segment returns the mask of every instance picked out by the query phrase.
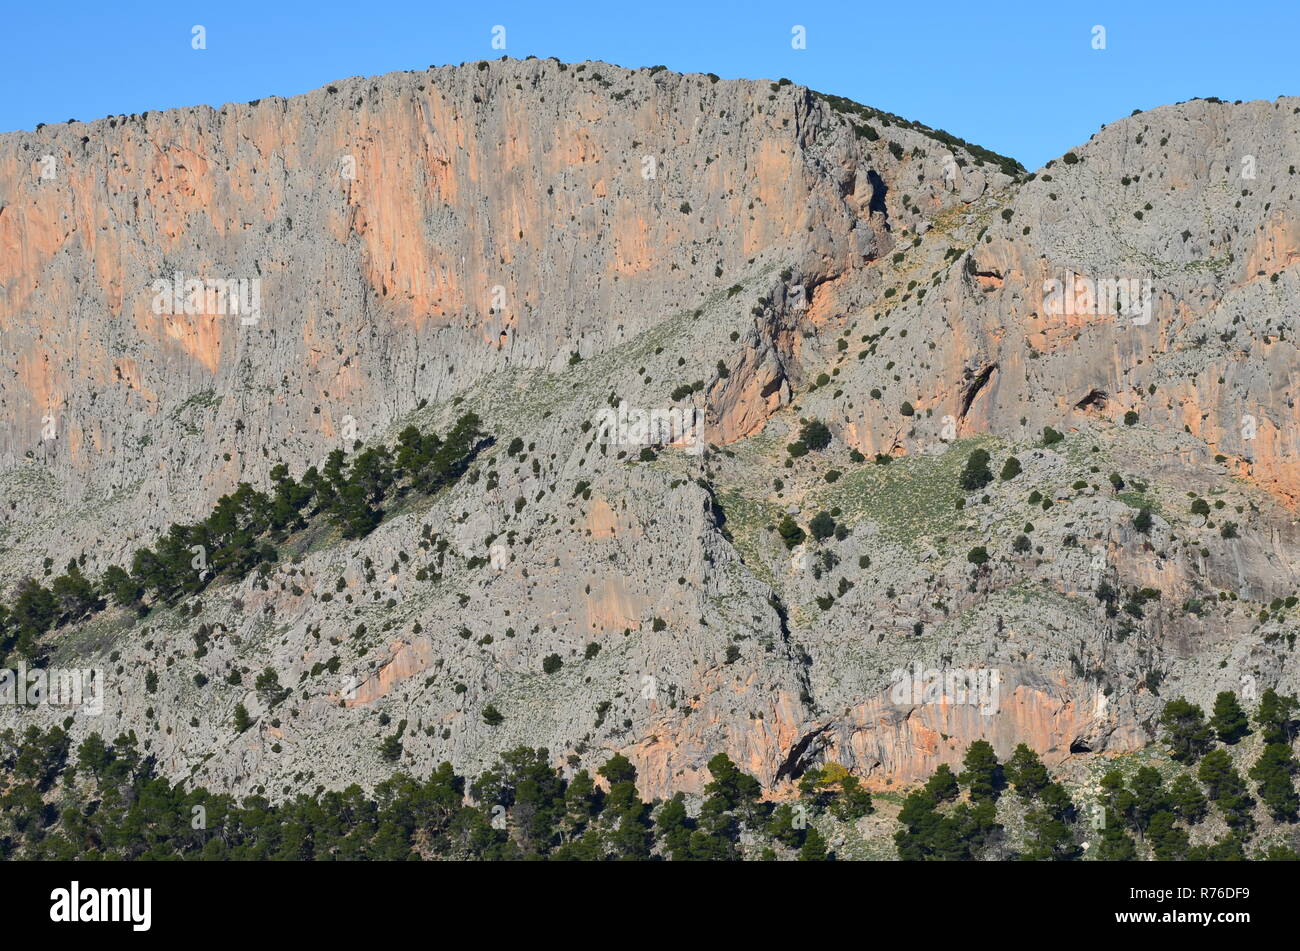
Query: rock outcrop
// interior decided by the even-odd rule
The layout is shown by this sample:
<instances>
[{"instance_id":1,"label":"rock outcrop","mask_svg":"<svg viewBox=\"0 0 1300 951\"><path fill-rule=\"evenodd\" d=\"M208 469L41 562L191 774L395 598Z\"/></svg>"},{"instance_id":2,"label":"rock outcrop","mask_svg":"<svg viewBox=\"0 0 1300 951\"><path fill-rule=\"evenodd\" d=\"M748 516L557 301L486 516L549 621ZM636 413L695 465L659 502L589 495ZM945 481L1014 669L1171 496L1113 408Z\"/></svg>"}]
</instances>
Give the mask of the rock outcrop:
<instances>
[{"instance_id":1,"label":"rock outcrop","mask_svg":"<svg viewBox=\"0 0 1300 951\"><path fill-rule=\"evenodd\" d=\"M515 745L542 746L575 769L624 751L648 796L703 786L708 757L723 749L777 795L811 763L832 758L876 784L915 782L983 736L1003 754L1025 741L1053 762L1144 746L1163 698L1300 686L1293 648L1300 492L1295 397L1300 101L1178 104L1125 118L1032 176L950 136L793 85L529 59L347 80L304 96L73 123L0 136L0 464L3 598L25 577L79 558L92 578L244 482L263 487L280 461L298 473L334 449L389 442L409 422L439 429L472 408L498 438L468 479L427 503L397 511L364 540L319 539L274 568L139 619L117 607L47 635L54 663L103 666L110 689L103 715L76 717L73 736L134 730L170 777L277 796L451 762L472 772ZM643 459L639 432L600 433L600 413L617 408L700 413L703 441L671 439ZM967 673L997 696L896 695L900 669ZM959 474L975 446L1022 471L963 492ZM822 511L838 526L788 550L776 528L786 514L806 530ZM829 426L831 444L801 455L786 450L811 418ZM290 694L273 704L251 685L269 667ZM403 724L400 763L379 755L390 722ZM3 710L0 727L65 713ZM237 735L230 715L242 702L256 725Z\"/></svg>"}]
</instances>

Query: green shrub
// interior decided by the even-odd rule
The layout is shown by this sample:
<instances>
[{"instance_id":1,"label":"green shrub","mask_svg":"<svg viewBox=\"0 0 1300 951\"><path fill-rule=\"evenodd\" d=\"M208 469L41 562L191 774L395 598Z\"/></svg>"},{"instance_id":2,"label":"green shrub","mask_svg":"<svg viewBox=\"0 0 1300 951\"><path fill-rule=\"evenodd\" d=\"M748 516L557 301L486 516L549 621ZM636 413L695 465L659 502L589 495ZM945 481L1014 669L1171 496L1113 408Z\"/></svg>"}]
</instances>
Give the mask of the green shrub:
<instances>
[{"instance_id":1,"label":"green shrub","mask_svg":"<svg viewBox=\"0 0 1300 951\"><path fill-rule=\"evenodd\" d=\"M990 460L990 455L986 450L980 448L973 450L967 461L960 478L961 489L971 492L981 489L993 481L993 476L988 464Z\"/></svg>"},{"instance_id":2,"label":"green shrub","mask_svg":"<svg viewBox=\"0 0 1300 951\"><path fill-rule=\"evenodd\" d=\"M798 441L806 445L808 449L819 451L824 450L830 444L831 434L828 428L820 420L812 419L802 423Z\"/></svg>"},{"instance_id":3,"label":"green shrub","mask_svg":"<svg viewBox=\"0 0 1300 951\"><path fill-rule=\"evenodd\" d=\"M384 738L381 742L379 750L381 758L388 762L395 762L401 757L403 750L400 735L394 734Z\"/></svg>"},{"instance_id":4,"label":"green shrub","mask_svg":"<svg viewBox=\"0 0 1300 951\"><path fill-rule=\"evenodd\" d=\"M833 535L835 530L836 524L834 519L827 513L823 511L818 513L811 521L809 526L815 539L821 541Z\"/></svg>"},{"instance_id":5,"label":"green shrub","mask_svg":"<svg viewBox=\"0 0 1300 951\"><path fill-rule=\"evenodd\" d=\"M787 514L783 518L777 530L788 550L792 549L804 541L806 537L804 530Z\"/></svg>"},{"instance_id":6,"label":"green shrub","mask_svg":"<svg viewBox=\"0 0 1300 951\"><path fill-rule=\"evenodd\" d=\"M1149 534L1153 523L1150 507L1144 505L1137 513L1134 517L1132 523L1135 529L1143 534Z\"/></svg>"}]
</instances>

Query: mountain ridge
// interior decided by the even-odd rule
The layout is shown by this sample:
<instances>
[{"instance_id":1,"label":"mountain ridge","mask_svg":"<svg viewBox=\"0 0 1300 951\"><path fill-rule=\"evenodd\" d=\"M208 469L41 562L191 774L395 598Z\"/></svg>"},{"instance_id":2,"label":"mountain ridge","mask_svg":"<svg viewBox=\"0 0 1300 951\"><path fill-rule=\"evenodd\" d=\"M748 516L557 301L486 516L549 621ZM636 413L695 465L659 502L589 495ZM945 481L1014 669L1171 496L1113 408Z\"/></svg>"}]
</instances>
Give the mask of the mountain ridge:
<instances>
[{"instance_id":1,"label":"mountain ridge","mask_svg":"<svg viewBox=\"0 0 1300 951\"><path fill-rule=\"evenodd\" d=\"M1191 103L1123 118L1033 175L1015 173L915 128L885 124L796 85L524 60L419 72L343 81L291 99L100 120L105 142L47 126L57 174L45 180L29 132L0 135L0 246L4 247L0 399L12 424L0 433L5 597L29 574L82 557L94 575L176 521L190 521L242 481L265 487L280 462L299 472L335 449L378 444L412 421L437 429L473 409L497 439L474 479L354 540L332 540L275 569L134 622L125 615L48 634L53 663L116 655L112 730L135 728L169 774L232 790L384 777L373 712L413 723L404 756L474 769L521 742L588 766L610 751L628 755L652 795L702 788L706 760L721 749L776 794L812 764L836 761L875 787L919 780L984 736L1003 754L1026 741L1052 765L1149 745L1162 684L1201 702L1245 676L1296 692L1285 599L1298 588L1292 295L1300 238L1287 191L1300 125L1282 103ZM889 700L890 672L917 664L1002 671L1004 712ZM263 280L261 321L153 311L153 282L175 273ZM618 404L701 412L700 456L661 442L599 445L590 426ZM1083 305L1079 275L1151 283L1149 313L1047 312L1046 280ZM971 452L987 445L996 470L1014 455L1021 472L969 493L959 483ZM244 679L270 666L293 689L293 714L270 715ZM1187 511L1188 491L1229 511L1217 520ZM236 703L252 711L258 729L235 734L228 720ZM1232 176L1252 154L1270 192ZM802 442L804 419L825 422L826 445ZM200 624L213 642L200 657L190 644ZM164 672L156 699L141 685Z\"/></svg>"}]
</instances>

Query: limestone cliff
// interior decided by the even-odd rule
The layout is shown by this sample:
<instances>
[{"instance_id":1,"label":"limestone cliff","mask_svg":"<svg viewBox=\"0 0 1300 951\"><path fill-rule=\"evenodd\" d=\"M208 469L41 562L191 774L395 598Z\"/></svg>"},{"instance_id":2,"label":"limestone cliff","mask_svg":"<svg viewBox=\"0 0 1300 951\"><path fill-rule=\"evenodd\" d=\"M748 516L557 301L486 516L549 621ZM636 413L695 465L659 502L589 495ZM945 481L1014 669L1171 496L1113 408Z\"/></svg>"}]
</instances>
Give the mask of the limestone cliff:
<instances>
[{"instance_id":1,"label":"limestone cliff","mask_svg":"<svg viewBox=\"0 0 1300 951\"><path fill-rule=\"evenodd\" d=\"M427 504L396 512L363 541L320 540L274 569L138 620L117 607L50 635L55 663L105 666L111 692L102 717L78 717L73 733L136 731L170 776L270 795L385 777L378 741L406 720L401 767L422 772L445 758L470 771L521 742L588 767L618 749L636 762L645 794L698 788L706 759L723 749L777 792L811 762L830 757L877 783L914 781L985 735L1004 753L1026 741L1054 762L1147 744L1161 697L1276 685L1295 692L1297 439L1295 323L1300 100L1238 104L1197 101L1124 118L1034 176L938 132L794 85L528 59L346 80L304 96L73 123L0 136L0 546L3 588L81 555L92 578L177 521L193 521L240 481L264 486L279 461L298 472L336 448L388 441L409 421L437 428L473 408L498 438L473 477ZM708 449L601 442L595 420L616 406L700 411ZM893 696L896 670L996 670L1000 688L993 706ZM1023 471L972 493L960 490L960 471L976 446ZM822 511L842 529L788 551L775 528L787 513L804 528ZM786 451L808 418L828 424L831 444L800 456ZM268 666L293 693L272 711L250 686ZM256 288L233 314L211 280ZM229 720L242 701L257 723L238 735ZM0 724L58 713L1 711ZM1214 504L1211 516L1191 514L1189 494Z\"/></svg>"}]
</instances>

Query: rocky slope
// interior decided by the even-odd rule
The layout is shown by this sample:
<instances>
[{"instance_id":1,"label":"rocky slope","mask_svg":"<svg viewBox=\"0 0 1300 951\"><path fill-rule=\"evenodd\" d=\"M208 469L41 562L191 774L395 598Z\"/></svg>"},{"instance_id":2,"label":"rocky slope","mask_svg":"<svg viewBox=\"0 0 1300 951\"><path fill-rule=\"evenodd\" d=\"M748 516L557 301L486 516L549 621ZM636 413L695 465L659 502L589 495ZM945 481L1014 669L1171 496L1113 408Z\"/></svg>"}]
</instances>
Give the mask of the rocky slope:
<instances>
[{"instance_id":1,"label":"rocky slope","mask_svg":"<svg viewBox=\"0 0 1300 951\"><path fill-rule=\"evenodd\" d=\"M1032 177L948 136L794 85L528 59L344 81L305 96L72 123L0 136L1 568L6 588L81 555L92 578L177 521L195 521L241 480L264 487L278 461L297 473L335 448L389 442L410 421L436 429L472 408L498 438L471 477L435 500L396 512L362 542L318 537L274 569L138 620L118 607L49 635L55 665L105 666L110 692L103 716L76 718L73 735L134 729L168 774L242 792L372 783L393 770L378 746L404 720L401 767L422 772L444 758L471 772L518 743L547 747L557 760L587 767L620 750L636 763L645 795L698 788L708 756L723 749L777 794L810 763L834 759L876 784L913 782L984 735L1003 753L1026 741L1052 762L1141 749L1163 697L1298 687L1291 597L1297 590L1296 270L1300 100L1235 104L1195 101L1124 118ZM260 281L260 314L160 313L154 281L182 278ZM706 451L686 440L642 457L639 438L601 441L601 411L699 409ZM996 704L936 702L891 693L895 669L995 670ZM1021 462L1019 475L964 493L960 473L974 448ZM787 513L804 528L824 510L842 530L788 550L776 529ZM785 449L809 418L829 425L830 445L796 457ZM270 710L251 684L269 666L293 695ZM0 725L61 719L65 711L8 711ZM230 718L241 701L257 722L238 734Z\"/></svg>"}]
</instances>

